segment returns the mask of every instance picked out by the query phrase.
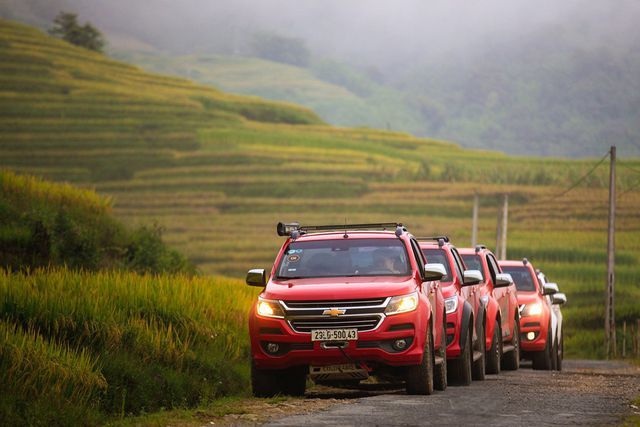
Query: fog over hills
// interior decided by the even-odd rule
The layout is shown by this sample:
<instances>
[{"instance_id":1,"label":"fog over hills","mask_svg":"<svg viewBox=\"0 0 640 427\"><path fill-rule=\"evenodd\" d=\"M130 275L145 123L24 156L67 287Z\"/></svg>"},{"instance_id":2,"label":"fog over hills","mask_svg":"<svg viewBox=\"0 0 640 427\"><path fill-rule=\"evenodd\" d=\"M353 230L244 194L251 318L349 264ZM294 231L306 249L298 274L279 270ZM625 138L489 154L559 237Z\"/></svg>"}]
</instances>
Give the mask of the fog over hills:
<instances>
[{"instance_id":1,"label":"fog over hills","mask_svg":"<svg viewBox=\"0 0 640 427\"><path fill-rule=\"evenodd\" d=\"M400 128L416 134L450 139L467 146L501 150L509 153L563 156L600 156L611 145L618 145L620 156L640 156L640 25L640 2L633 0L605 1L572 0L558 1L491 0L480 2L437 0L400 0L392 3L384 0L185 0L178 2L166 0L0 0L0 16L47 27L60 10L77 12L82 22L88 20L106 34L111 52L142 51L167 55L210 54L252 57L256 34L273 34L299 41L311 54L310 68L325 58L348 65L366 81L392 89L418 119L400 123L373 122L381 127Z\"/></svg>"}]
</instances>

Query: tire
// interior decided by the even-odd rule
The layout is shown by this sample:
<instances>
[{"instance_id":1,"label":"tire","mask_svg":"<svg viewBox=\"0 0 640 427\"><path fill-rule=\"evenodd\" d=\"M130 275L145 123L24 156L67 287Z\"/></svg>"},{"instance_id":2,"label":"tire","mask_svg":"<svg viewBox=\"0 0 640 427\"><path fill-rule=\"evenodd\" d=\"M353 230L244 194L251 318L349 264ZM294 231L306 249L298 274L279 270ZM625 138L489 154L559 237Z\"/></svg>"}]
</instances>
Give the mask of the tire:
<instances>
[{"instance_id":1,"label":"tire","mask_svg":"<svg viewBox=\"0 0 640 427\"><path fill-rule=\"evenodd\" d=\"M283 394L294 396L303 396L305 392L308 367L306 366L296 366L285 370L280 378Z\"/></svg>"},{"instance_id":2,"label":"tire","mask_svg":"<svg viewBox=\"0 0 640 427\"><path fill-rule=\"evenodd\" d=\"M552 355L551 350L552 345L551 334L551 326L548 327L547 341L545 347L542 351L536 352L533 355L533 361L532 366L534 370L551 370L552 365L551 358Z\"/></svg>"},{"instance_id":3,"label":"tire","mask_svg":"<svg viewBox=\"0 0 640 427\"><path fill-rule=\"evenodd\" d=\"M280 370L266 370L257 368L252 360L251 369L251 374L252 394L256 397L272 397L279 394L283 391L281 387L280 379L282 376Z\"/></svg>"},{"instance_id":4,"label":"tire","mask_svg":"<svg viewBox=\"0 0 640 427\"><path fill-rule=\"evenodd\" d=\"M429 330L426 336L422 360L420 364L408 367L406 374L406 393L412 395L429 395L433 393L434 387L433 368L435 355L431 327L429 327Z\"/></svg>"},{"instance_id":5,"label":"tire","mask_svg":"<svg viewBox=\"0 0 640 427\"><path fill-rule=\"evenodd\" d=\"M558 344L557 337L553 344L551 350L551 370L557 370L558 350Z\"/></svg>"},{"instance_id":6,"label":"tire","mask_svg":"<svg viewBox=\"0 0 640 427\"><path fill-rule=\"evenodd\" d=\"M437 390L442 391L446 390L447 384L447 369L446 348L447 344L446 339L446 330L444 320L442 324L441 344L440 348L438 352L438 356L442 358L442 363L438 366L434 365L434 388ZM445 317L442 319L446 319L446 315Z\"/></svg>"},{"instance_id":7,"label":"tire","mask_svg":"<svg viewBox=\"0 0 640 427\"><path fill-rule=\"evenodd\" d=\"M514 335L513 339L511 343L515 349L503 355L502 364L502 368L505 370L518 370L520 363L520 337L519 320L517 317L515 320Z\"/></svg>"},{"instance_id":8,"label":"tire","mask_svg":"<svg viewBox=\"0 0 640 427\"><path fill-rule=\"evenodd\" d=\"M498 319L496 319L494 329L492 340L492 345L486 353L486 373L491 374L499 374L501 365L502 353L502 336L500 323Z\"/></svg>"},{"instance_id":9,"label":"tire","mask_svg":"<svg viewBox=\"0 0 640 427\"><path fill-rule=\"evenodd\" d=\"M482 328L479 334L478 339L477 348L476 350L480 352L481 356L479 359L473 362L472 371L472 376L473 380L480 381L485 380L485 351L486 347L485 332L485 325L483 322Z\"/></svg>"},{"instance_id":10,"label":"tire","mask_svg":"<svg viewBox=\"0 0 640 427\"><path fill-rule=\"evenodd\" d=\"M451 379L450 384L469 386L472 381L472 367L473 363L471 346L472 344L472 330L469 326L463 345L463 350L460 355L459 358L451 361L451 365L448 373Z\"/></svg>"},{"instance_id":11,"label":"tire","mask_svg":"<svg viewBox=\"0 0 640 427\"><path fill-rule=\"evenodd\" d=\"M563 345L563 339L561 338L559 342L560 343L559 346L557 356L557 369L558 371L562 371L563 353L564 352Z\"/></svg>"}]
</instances>

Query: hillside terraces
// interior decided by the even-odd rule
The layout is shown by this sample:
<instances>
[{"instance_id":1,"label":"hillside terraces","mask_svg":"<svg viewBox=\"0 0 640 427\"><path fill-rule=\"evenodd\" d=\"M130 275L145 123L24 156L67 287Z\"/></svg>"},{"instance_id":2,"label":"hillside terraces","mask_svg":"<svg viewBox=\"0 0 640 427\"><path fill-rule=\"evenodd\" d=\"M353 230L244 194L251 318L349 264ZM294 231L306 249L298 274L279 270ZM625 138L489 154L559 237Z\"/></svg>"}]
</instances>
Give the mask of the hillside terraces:
<instances>
[{"instance_id":1,"label":"hillside terraces","mask_svg":"<svg viewBox=\"0 0 640 427\"><path fill-rule=\"evenodd\" d=\"M104 56L47 36L35 29L7 21L0 21L0 144L3 164L18 169L28 166L43 169L42 174L48 177L70 179L78 182L132 177L135 172L149 167L173 165L176 152L191 151L199 147L197 131L204 126L214 127L220 123L242 122L247 119L259 121L294 123L321 123L316 114L297 106L264 102L260 99L226 94L209 87L197 86L187 80L145 73L133 66L114 61ZM71 173L60 173L60 168L72 169ZM30 152L25 162L24 149Z\"/></svg>"}]
</instances>

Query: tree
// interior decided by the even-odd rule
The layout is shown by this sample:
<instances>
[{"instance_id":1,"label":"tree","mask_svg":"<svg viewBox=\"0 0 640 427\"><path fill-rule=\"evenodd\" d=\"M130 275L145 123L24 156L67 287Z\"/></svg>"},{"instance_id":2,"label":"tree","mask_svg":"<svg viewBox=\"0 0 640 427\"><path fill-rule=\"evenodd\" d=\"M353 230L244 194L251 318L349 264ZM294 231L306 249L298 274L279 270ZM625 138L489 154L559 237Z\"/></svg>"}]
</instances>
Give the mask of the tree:
<instances>
[{"instance_id":1,"label":"tree","mask_svg":"<svg viewBox=\"0 0 640 427\"><path fill-rule=\"evenodd\" d=\"M105 42L104 38L100 32L88 22L81 26L77 22L77 14L65 12L60 12L54 20L54 26L49 30L49 34L62 39L70 43L98 52L102 52Z\"/></svg>"}]
</instances>

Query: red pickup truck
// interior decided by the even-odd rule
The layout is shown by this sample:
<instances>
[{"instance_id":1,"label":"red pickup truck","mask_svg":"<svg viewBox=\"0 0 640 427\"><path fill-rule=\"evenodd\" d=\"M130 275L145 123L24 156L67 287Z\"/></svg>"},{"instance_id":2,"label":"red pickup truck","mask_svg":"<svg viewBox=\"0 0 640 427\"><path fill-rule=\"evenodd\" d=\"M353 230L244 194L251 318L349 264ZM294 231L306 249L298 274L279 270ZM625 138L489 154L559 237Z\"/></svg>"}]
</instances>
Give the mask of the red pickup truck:
<instances>
[{"instance_id":1,"label":"red pickup truck","mask_svg":"<svg viewBox=\"0 0 640 427\"><path fill-rule=\"evenodd\" d=\"M520 304L520 328L522 352L522 359L531 359L533 363L533 369L551 370L553 368L554 334L555 317L548 296L557 292L557 285L548 285L541 282L534 268L525 257L522 261L500 261L500 265L503 270L511 275L518 289L518 304Z\"/></svg>"},{"instance_id":2,"label":"red pickup truck","mask_svg":"<svg viewBox=\"0 0 640 427\"><path fill-rule=\"evenodd\" d=\"M263 397L281 394L304 395L307 376L317 382L356 383L372 375L404 380L408 394L431 394L434 388L446 388L446 358L445 311L439 280L446 272L442 264L427 264L416 240L401 223L308 226L278 223L278 234L287 238L277 255L270 274L263 269L252 269L247 273L247 285L264 287L250 313L249 328L251 343L251 374L253 395Z\"/></svg>"},{"instance_id":3,"label":"red pickup truck","mask_svg":"<svg viewBox=\"0 0 640 427\"><path fill-rule=\"evenodd\" d=\"M492 374L498 374L502 368L509 370L515 370L519 368L520 356L520 326L517 294L515 285L510 275L503 273L493 253L482 245L478 245L474 248L466 248L460 249L460 253L468 268L478 270L482 273L483 279L481 290L480 305L478 311L485 318L486 344L486 372Z\"/></svg>"},{"instance_id":4,"label":"red pickup truck","mask_svg":"<svg viewBox=\"0 0 640 427\"><path fill-rule=\"evenodd\" d=\"M426 257L428 263L439 263L445 265L446 275L440 280L445 304L447 321L446 325L448 374L451 381L461 385L469 385L473 379L480 380L484 379L485 373L485 346L482 337L484 337L484 319L478 316L476 311L480 304L479 299L481 295L479 283L483 280L480 271L468 270L458 251L447 236L418 237L422 251Z\"/></svg>"},{"instance_id":5,"label":"red pickup truck","mask_svg":"<svg viewBox=\"0 0 640 427\"><path fill-rule=\"evenodd\" d=\"M499 262L502 269L511 275L517 286L517 296L520 306L521 320L520 318L522 355L523 359L532 359L532 368L538 370L552 370L557 368L559 350L557 336L557 318L550 297L559 292L556 283L547 283L536 271L530 261L525 258L521 260L508 260Z\"/></svg>"}]
</instances>

